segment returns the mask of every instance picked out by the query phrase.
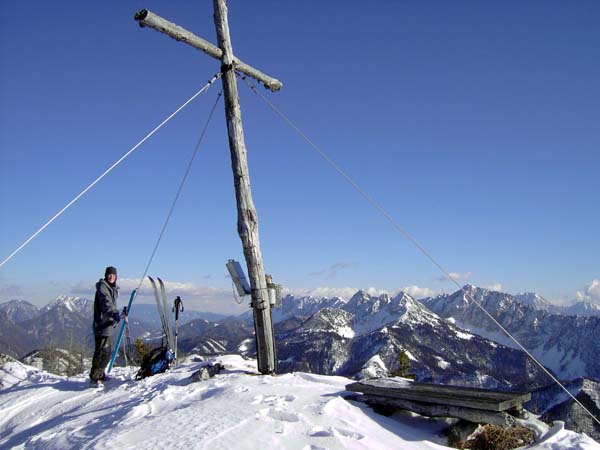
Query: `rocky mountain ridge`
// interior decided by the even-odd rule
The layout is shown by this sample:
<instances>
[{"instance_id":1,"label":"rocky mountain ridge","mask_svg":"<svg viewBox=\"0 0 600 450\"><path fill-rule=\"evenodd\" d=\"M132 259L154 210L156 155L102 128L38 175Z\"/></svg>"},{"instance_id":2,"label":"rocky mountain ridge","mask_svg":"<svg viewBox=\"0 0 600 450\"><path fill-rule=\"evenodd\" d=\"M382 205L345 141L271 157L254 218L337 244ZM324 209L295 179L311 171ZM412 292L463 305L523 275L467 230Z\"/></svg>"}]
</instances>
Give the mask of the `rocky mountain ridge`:
<instances>
[{"instance_id":1,"label":"rocky mountain ridge","mask_svg":"<svg viewBox=\"0 0 600 450\"><path fill-rule=\"evenodd\" d=\"M496 329L468 299L470 295L482 302L509 329L515 329L528 348L534 348L545 363L561 377L597 376L597 318L580 316L556 316L547 311L548 304L535 294L512 296L467 285L455 293L417 301L407 294L372 296L361 290L347 301L337 297L321 299L287 296L282 300L280 308L272 309L277 337L280 366L286 371L301 366L326 373L338 371L346 375L366 376L370 373L384 373L395 368L397 352L402 349L412 356L414 369L422 378L499 386L514 384L506 373L486 380L485 357L495 358L511 350L497 345L516 347ZM75 341L91 343L90 319L92 301L83 298L60 296L38 312L24 301L0 305L0 311L10 311L15 318L18 310L30 312L34 317L17 324L5 313L0 319L16 331L3 334L3 339L19 336L18 341L24 343L26 348L18 348L0 339L5 351L17 357L37 348L42 343L52 342L55 346ZM199 351L211 354L235 351L251 355L254 347L251 310L240 318L214 321L196 319L180 326L180 345L183 351ZM131 318L132 336L150 335L145 323L137 319L145 309L152 310L154 305L137 305ZM530 375L536 377L524 361L514 363ZM526 382L524 377L515 383ZM463 358L461 352L469 356Z\"/></svg>"},{"instance_id":2,"label":"rocky mountain ridge","mask_svg":"<svg viewBox=\"0 0 600 450\"><path fill-rule=\"evenodd\" d=\"M280 323L275 325L280 371L290 371L301 370L327 374L362 377L374 372L382 374L397 368L399 351L405 351L411 360L412 371L419 381L507 389L533 385L541 386L547 383L539 368L531 364L524 353L501 345L470 333L442 319L407 294L401 293L394 297L383 295L375 297L359 290L348 302L337 303L339 307L324 307L295 327L286 327L287 331L278 333ZM282 303L293 302L293 298L287 296Z\"/></svg>"},{"instance_id":3,"label":"rocky mountain ridge","mask_svg":"<svg viewBox=\"0 0 600 450\"><path fill-rule=\"evenodd\" d=\"M421 300L433 312L463 328L499 343L515 348L519 348L516 343L502 332L499 328L481 309L478 305L484 308L530 352L561 379L572 379L580 377L600 379L600 339L600 317L590 316L554 314L544 309L538 309L534 306L521 302L516 296L467 285L452 294L447 294Z\"/></svg>"},{"instance_id":4,"label":"rocky mountain ridge","mask_svg":"<svg viewBox=\"0 0 600 450\"><path fill-rule=\"evenodd\" d=\"M41 314L41 309L24 300L16 299L0 304L0 312L4 313L11 320L15 323L20 323L35 318Z\"/></svg>"},{"instance_id":5,"label":"rocky mountain ridge","mask_svg":"<svg viewBox=\"0 0 600 450\"><path fill-rule=\"evenodd\" d=\"M567 429L579 432L584 432L600 443L600 425L593 420L580 406L557 385L552 385L532 392L532 399L524 405L527 410L541 416L542 420L549 422L559 420L564 422ZM573 396L587 408L591 413L600 418L600 381L583 378L579 378L564 384Z\"/></svg>"}]
</instances>

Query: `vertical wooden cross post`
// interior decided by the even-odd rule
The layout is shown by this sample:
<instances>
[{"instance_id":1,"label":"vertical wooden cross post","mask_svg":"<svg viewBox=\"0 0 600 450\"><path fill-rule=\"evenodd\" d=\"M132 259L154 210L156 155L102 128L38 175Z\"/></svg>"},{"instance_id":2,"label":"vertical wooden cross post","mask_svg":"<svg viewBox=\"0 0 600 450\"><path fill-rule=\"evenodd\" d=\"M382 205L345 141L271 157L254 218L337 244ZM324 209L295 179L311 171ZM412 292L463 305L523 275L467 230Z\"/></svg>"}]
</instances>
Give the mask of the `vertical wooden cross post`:
<instances>
[{"instance_id":1,"label":"vertical wooden cross post","mask_svg":"<svg viewBox=\"0 0 600 450\"><path fill-rule=\"evenodd\" d=\"M227 17L227 7L224 0L214 0L214 17L219 46L223 53L222 60L222 78L227 126L234 179L238 213L238 232L243 245L244 256L246 260L251 288L251 295L253 308L258 361L258 368L261 373L275 373L276 367L275 346L270 306L258 234L258 219L251 192L244 137L231 42Z\"/></svg>"},{"instance_id":2,"label":"vertical wooden cross post","mask_svg":"<svg viewBox=\"0 0 600 450\"><path fill-rule=\"evenodd\" d=\"M253 310L257 349L258 369L262 374L276 373L277 363L271 312L258 234L258 219L251 192L244 136L238 94L235 70L239 70L255 78L273 91L281 89L281 83L244 63L233 55L227 16L227 8L225 0L213 0L214 10L214 18L219 46L216 47L186 30L146 10L139 11L134 18L143 26L148 26L169 35L177 40L185 42L210 55L221 60L221 67L227 125L238 213L238 233L242 242L251 288L251 306Z\"/></svg>"}]
</instances>

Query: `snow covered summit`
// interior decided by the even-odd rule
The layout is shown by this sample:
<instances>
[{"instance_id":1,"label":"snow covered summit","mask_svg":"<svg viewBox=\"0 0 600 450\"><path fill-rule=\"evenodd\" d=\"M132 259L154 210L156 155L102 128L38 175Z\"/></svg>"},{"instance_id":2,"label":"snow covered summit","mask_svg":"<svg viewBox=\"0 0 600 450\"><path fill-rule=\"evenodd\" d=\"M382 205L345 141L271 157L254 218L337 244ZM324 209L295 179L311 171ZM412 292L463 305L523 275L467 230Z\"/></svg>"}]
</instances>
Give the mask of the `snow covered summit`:
<instances>
[{"instance_id":1,"label":"snow covered summit","mask_svg":"<svg viewBox=\"0 0 600 450\"><path fill-rule=\"evenodd\" d=\"M0 312L4 312L10 320L16 323L20 323L34 318L40 315L41 311L40 309L29 302L15 299L0 305Z\"/></svg>"},{"instance_id":2,"label":"snow covered summit","mask_svg":"<svg viewBox=\"0 0 600 450\"><path fill-rule=\"evenodd\" d=\"M281 449L405 449L410 450L445 449L443 437L439 436L441 422L397 413L390 417L379 416L366 406L343 399L345 385L351 381L345 378L297 372L278 376L262 376L256 374L256 362L244 360L238 356L224 356L217 360L227 368L215 377L202 382L190 383L189 378L203 363L190 361L169 372L137 382L131 381L129 369L117 368L114 373L115 377L103 390L88 389L85 374L69 378L56 376L13 361L5 363L0 369L3 386L0 390L0 448L55 449L126 449L149 448L174 449L227 449L252 450L258 448ZM600 445L585 436L565 430L559 422L551 429L535 420L529 424L537 430L539 440L529 449L578 450L600 449Z\"/></svg>"},{"instance_id":3,"label":"snow covered summit","mask_svg":"<svg viewBox=\"0 0 600 450\"><path fill-rule=\"evenodd\" d=\"M53 309L59 308L63 308L71 312L78 312L82 314L88 314L92 311L93 305L93 301L85 298L74 296L70 296L60 295L55 298L46 305L42 310L43 313L47 312Z\"/></svg>"}]
</instances>

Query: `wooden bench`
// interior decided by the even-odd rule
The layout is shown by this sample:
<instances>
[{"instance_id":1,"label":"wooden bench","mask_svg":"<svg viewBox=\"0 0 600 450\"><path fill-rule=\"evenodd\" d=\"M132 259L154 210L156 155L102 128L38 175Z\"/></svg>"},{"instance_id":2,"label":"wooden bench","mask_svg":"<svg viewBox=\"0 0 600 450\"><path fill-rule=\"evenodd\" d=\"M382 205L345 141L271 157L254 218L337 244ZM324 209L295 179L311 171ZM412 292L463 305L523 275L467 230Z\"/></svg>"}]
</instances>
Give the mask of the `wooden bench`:
<instances>
[{"instance_id":1,"label":"wooden bench","mask_svg":"<svg viewBox=\"0 0 600 450\"><path fill-rule=\"evenodd\" d=\"M505 427L513 426L516 422L515 417L525 417L523 403L531 399L531 393L520 393L461 387L420 383L416 383L402 378L381 378L358 381L345 386L348 391L357 392L363 394L350 397L350 399L360 401L373 406L381 406L407 410L420 414L433 417L454 417L477 423L487 423Z\"/></svg>"}]
</instances>

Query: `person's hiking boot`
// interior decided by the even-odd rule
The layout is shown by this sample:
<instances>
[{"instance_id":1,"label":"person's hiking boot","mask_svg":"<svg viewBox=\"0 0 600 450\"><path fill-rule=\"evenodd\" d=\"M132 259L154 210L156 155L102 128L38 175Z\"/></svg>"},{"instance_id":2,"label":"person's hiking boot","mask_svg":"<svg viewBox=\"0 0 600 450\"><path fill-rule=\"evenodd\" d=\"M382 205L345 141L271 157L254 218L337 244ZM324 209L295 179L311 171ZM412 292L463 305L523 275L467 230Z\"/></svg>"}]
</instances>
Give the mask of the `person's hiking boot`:
<instances>
[{"instance_id":1,"label":"person's hiking boot","mask_svg":"<svg viewBox=\"0 0 600 450\"><path fill-rule=\"evenodd\" d=\"M92 388L103 388L104 386L102 380L90 380L89 387Z\"/></svg>"},{"instance_id":2,"label":"person's hiking boot","mask_svg":"<svg viewBox=\"0 0 600 450\"><path fill-rule=\"evenodd\" d=\"M107 382L112 381L112 377L107 374L108 373L103 373L103 375L100 379L100 381L104 383Z\"/></svg>"}]
</instances>

